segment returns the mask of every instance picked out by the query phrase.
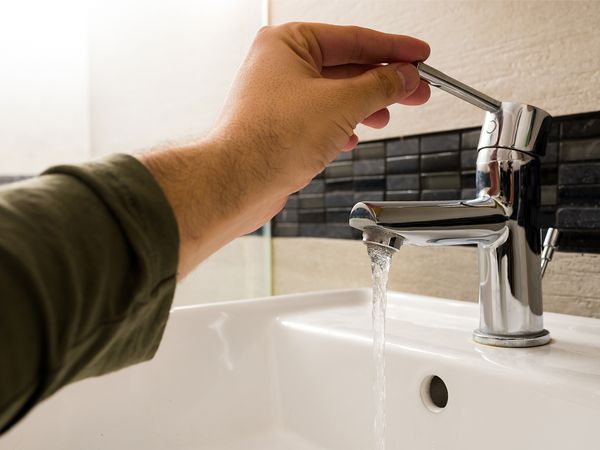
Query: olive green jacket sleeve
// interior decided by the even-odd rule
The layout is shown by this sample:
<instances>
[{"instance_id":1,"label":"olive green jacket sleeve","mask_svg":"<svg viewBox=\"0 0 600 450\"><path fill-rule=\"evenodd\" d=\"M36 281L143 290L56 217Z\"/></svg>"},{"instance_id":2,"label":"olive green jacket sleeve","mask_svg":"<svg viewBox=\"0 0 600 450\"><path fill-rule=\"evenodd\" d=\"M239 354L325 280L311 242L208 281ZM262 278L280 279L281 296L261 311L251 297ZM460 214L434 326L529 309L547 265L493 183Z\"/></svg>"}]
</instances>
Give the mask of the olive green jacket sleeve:
<instances>
[{"instance_id":1,"label":"olive green jacket sleeve","mask_svg":"<svg viewBox=\"0 0 600 450\"><path fill-rule=\"evenodd\" d=\"M167 319L175 289L179 239L174 215L160 187L144 166L135 158L125 155L115 155L88 164L54 167L38 177L0 189L0 432L7 430L36 404L70 382L86 377L99 375L152 358L158 347Z\"/></svg>"}]
</instances>

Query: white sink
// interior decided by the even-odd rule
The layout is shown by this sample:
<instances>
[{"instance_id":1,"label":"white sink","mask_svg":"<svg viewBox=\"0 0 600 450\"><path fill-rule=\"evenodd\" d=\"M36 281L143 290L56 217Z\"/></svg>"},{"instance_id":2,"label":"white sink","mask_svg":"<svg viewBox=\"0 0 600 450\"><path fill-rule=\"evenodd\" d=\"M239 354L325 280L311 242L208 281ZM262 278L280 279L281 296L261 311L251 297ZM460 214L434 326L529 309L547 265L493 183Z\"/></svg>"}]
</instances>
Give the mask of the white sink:
<instances>
[{"instance_id":1,"label":"white sink","mask_svg":"<svg viewBox=\"0 0 600 450\"><path fill-rule=\"evenodd\" d=\"M225 450L312 450L317 449L362 450L374 448L373 428L374 410L370 290L350 290L325 292L179 308L172 313L161 348L153 361L103 377L83 381L67 387L35 409L23 422L0 439L0 450L39 449L56 450L166 450L210 449ZM591 449L600 446L597 427L600 422L600 320L546 313L545 324L554 338L549 346L527 349L492 348L473 343L470 336L478 321L478 305L392 292L388 299L387 334L387 449L431 449L470 450L517 449ZM448 389L447 407L437 409L428 398L428 380L433 374L443 379Z\"/></svg>"}]
</instances>

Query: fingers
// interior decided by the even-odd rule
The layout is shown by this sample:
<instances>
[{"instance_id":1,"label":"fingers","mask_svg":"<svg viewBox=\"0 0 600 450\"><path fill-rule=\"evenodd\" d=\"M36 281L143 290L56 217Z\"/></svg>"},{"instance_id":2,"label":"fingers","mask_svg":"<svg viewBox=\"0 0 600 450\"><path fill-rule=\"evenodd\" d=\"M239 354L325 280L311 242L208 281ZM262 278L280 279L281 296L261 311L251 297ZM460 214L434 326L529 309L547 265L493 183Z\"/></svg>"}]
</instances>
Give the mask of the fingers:
<instances>
[{"instance_id":1,"label":"fingers","mask_svg":"<svg viewBox=\"0 0 600 450\"><path fill-rule=\"evenodd\" d=\"M342 86L348 103L347 107L353 112L357 123L362 121L378 111L392 104L407 98L420 87L420 78L417 70L412 64L391 64L385 66L381 66L366 72L359 76L343 80L335 81Z\"/></svg>"},{"instance_id":2,"label":"fingers","mask_svg":"<svg viewBox=\"0 0 600 450\"><path fill-rule=\"evenodd\" d=\"M338 79L349 78L354 77L360 75L369 70L379 67L379 65L367 64L346 64L338 66L323 67L321 71L321 75L326 78L333 79Z\"/></svg>"},{"instance_id":3,"label":"fingers","mask_svg":"<svg viewBox=\"0 0 600 450\"><path fill-rule=\"evenodd\" d=\"M354 149L357 145L359 140L357 136L354 133L349 139L345 146L341 149L342 152L346 152Z\"/></svg>"},{"instance_id":4,"label":"fingers","mask_svg":"<svg viewBox=\"0 0 600 450\"><path fill-rule=\"evenodd\" d=\"M385 127L388 123L390 119L390 113L387 107L379 110L372 114L362 121L363 124L372 128L379 129Z\"/></svg>"},{"instance_id":5,"label":"fingers","mask_svg":"<svg viewBox=\"0 0 600 450\"><path fill-rule=\"evenodd\" d=\"M321 66L335 66L345 64L371 64L399 62L412 62L426 60L430 53L430 49L427 43L418 39L407 36L384 33L364 28L352 26L339 26L324 24L303 24L316 38L318 49L310 49L321 53ZM311 40L308 41L311 46Z\"/></svg>"},{"instance_id":6,"label":"fingers","mask_svg":"<svg viewBox=\"0 0 600 450\"><path fill-rule=\"evenodd\" d=\"M429 99L431 93L429 84L421 80L419 87L411 94L407 97L400 100L399 103L412 106L416 105L420 105L426 103Z\"/></svg>"}]
</instances>

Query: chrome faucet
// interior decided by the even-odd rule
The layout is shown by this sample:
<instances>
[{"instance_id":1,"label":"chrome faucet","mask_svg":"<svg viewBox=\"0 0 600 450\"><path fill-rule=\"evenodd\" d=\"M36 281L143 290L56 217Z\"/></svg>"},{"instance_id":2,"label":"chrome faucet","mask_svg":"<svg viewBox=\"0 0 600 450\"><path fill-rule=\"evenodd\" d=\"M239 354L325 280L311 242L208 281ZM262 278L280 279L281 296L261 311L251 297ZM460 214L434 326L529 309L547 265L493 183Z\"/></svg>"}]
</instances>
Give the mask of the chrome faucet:
<instances>
[{"instance_id":1,"label":"chrome faucet","mask_svg":"<svg viewBox=\"0 0 600 450\"><path fill-rule=\"evenodd\" d=\"M363 231L363 241L398 249L403 243L424 246L477 244L479 261L479 287L480 325L472 335L477 343L505 347L527 347L543 345L549 342L550 334L543 326L542 290L542 237L537 218L540 202L540 156L544 156L551 119L548 113L534 106L509 102L500 102L473 89L420 62L417 67L423 80L487 111L480 135L476 167L476 198L471 200L395 202L359 202L352 209L349 222L351 226ZM544 264L551 258L551 252L544 252ZM556 233L552 234L552 250L556 242Z\"/></svg>"}]
</instances>

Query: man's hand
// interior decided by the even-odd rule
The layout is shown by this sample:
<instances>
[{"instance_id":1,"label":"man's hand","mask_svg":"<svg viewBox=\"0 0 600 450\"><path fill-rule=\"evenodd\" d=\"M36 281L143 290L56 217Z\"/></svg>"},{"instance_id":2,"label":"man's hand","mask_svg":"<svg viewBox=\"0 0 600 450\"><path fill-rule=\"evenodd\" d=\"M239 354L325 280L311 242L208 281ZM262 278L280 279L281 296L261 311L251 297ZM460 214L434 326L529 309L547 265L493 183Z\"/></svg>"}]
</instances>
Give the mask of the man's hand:
<instances>
[{"instance_id":1,"label":"man's hand","mask_svg":"<svg viewBox=\"0 0 600 450\"><path fill-rule=\"evenodd\" d=\"M199 144L183 148L153 153L140 157L161 185L174 210L180 230L180 272L182 276L217 249L236 237L260 227L282 208L290 194L302 188L342 151L354 148L358 141L353 129L360 123L376 128L384 127L389 120L388 106L394 103L417 105L426 102L429 97L428 85L420 81L417 70L411 63L426 60L430 48L425 42L406 36L386 34L363 28L301 23L291 23L260 30L230 92L227 102L213 132Z\"/></svg>"}]
</instances>

